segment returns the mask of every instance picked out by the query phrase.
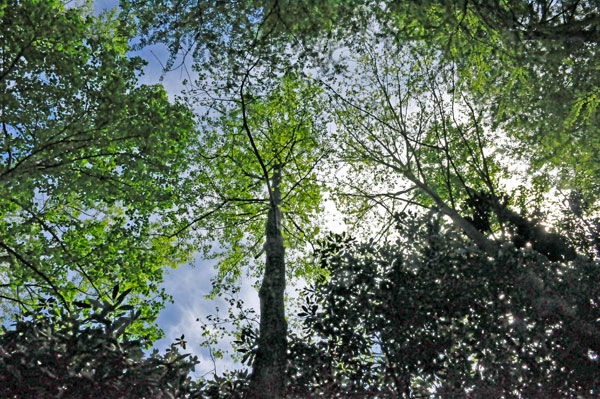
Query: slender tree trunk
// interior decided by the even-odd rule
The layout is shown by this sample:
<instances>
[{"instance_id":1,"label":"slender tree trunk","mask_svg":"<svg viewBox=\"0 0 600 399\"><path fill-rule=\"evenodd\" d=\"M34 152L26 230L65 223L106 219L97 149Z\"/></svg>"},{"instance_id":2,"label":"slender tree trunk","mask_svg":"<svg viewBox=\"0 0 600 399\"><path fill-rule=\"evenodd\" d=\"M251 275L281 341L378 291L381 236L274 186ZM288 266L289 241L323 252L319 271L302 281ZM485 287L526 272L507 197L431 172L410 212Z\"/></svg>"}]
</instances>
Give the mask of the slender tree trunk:
<instances>
[{"instance_id":1,"label":"slender tree trunk","mask_svg":"<svg viewBox=\"0 0 600 399\"><path fill-rule=\"evenodd\" d=\"M285 274L285 252L281 230L281 193L280 189L281 177L281 167L276 167L274 173L271 186L272 192L272 198L266 226L266 242L265 246L266 262L263 280L259 293L260 305L260 332L257 353L254 362L249 391L246 397L248 399L256 399L261 398L268 399L283 398L285 393L285 379L287 344L287 325L284 308Z\"/></svg>"}]
</instances>

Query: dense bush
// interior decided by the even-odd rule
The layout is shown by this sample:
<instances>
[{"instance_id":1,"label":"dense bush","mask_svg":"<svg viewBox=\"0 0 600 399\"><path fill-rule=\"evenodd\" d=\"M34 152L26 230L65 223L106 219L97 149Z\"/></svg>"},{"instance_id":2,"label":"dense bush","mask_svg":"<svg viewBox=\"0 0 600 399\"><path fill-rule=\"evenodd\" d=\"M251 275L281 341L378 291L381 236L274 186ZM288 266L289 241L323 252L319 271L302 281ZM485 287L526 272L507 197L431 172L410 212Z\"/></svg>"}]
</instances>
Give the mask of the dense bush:
<instances>
[{"instance_id":1,"label":"dense bush","mask_svg":"<svg viewBox=\"0 0 600 399\"><path fill-rule=\"evenodd\" d=\"M455 230L445 227L439 218L427 220L413 220L400 225L400 239L395 243L379 245L357 243L344 236L333 236L322 248L322 262L331 274L307 289L303 313L305 330L302 343L292 342L293 353L291 363L305 391L330 397L384 397L497 398L587 398L597 397L600 380L600 327L597 322L600 318L600 265L597 260L581 256L569 264L553 262L531 249L517 249L511 244L503 244L496 258L491 258L476 249Z\"/></svg>"},{"instance_id":2,"label":"dense bush","mask_svg":"<svg viewBox=\"0 0 600 399\"><path fill-rule=\"evenodd\" d=\"M140 314L125 314L130 309L126 305L119 307L120 301L113 304L91 300L85 303L78 303L79 307L93 310L87 318L77 311L48 310L49 300L37 309L24 313L11 328L5 328L0 338L0 397L20 399L32 398L115 399L126 398L130 399L193 398L200 397L198 387L189 376L198 360L179 353L175 345L182 345L183 341L175 342L165 355L160 355L156 352L145 358L142 349L145 343L139 340L129 340L125 330Z\"/></svg>"}]
</instances>

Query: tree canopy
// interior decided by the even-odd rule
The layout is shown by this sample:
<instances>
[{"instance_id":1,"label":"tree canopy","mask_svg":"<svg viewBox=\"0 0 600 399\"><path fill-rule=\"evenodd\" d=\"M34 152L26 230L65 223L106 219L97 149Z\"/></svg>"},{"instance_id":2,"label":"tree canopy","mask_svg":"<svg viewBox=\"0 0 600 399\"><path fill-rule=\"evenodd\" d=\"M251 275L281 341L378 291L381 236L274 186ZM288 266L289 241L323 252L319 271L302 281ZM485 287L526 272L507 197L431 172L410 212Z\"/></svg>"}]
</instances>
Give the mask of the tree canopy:
<instances>
[{"instance_id":1,"label":"tree canopy","mask_svg":"<svg viewBox=\"0 0 600 399\"><path fill-rule=\"evenodd\" d=\"M542 222L551 223L544 211L544 195L554 190L580 191L588 204L594 204L595 164L589 151L594 152L595 136L573 127L577 124L594 128L594 78L586 79L586 74L593 74L597 41L595 24L598 10L589 2L519 2L491 7L485 2L321 2L308 6L300 2L235 2L213 7L212 3L163 2L158 10L133 2L124 2L126 13L137 13L143 33L149 42L166 41L174 54L186 49L200 75L197 94L205 95L209 86L232 88L234 92L251 80L261 89L255 94L264 96L286 71L293 70L317 80L331 99L330 118L335 121L335 160L341 165L339 176L328 183L335 188L341 211L353 225L378 235L374 239L388 241L396 234L393 229L399 215L411 206L442 212L486 256L497 259L508 240L518 248L529 248L551 262L575 262L577 249L571 239L554 228L546 232ZM563 90L551 77L560 73L568 93L566 97L555 95ZM517 157L528 170L520 175L509 162ZM530 270L534 278L546 281L545 270ZM507 183L518 178L521 186L512 189ZM569 318L567 308L556 308L562 317ZM551 299L561 302L563 294L557 292ZM594 213L594 205L586 208L588 213Z\"/></svg>"},{"instance_id":2,"label":"tree canopy","mask_svg":"<svg viewBox=\"0 0 600 399\"><path fill-rule=\"evenodd\" d=\"M0 12L3 20L1 70L2 100L0 266L3 275L2 298L27 310L53 295L65 310L87 295L108 299L116 281L130 294L129 304L141 310L127 333L144 333L155 340L158 330L142 328L137 320L152 320L165 298L153 302L164 267L189 259L191 244L203 255L220 259L212 296L235 290L241 276L260 278L260 327L236 332L238 348L253 365L252 374L239 373L216 379L204 392L209 397L428 397L597 397L600 342L597 287L600 223L598 217L598 56L600 9L593 1L519 1L494 4L484 1L254 1L122 1L119 13L96 18L60 2L5 2ZM185 93L196 114L181 102L169 102L161 86L140 86L136 81L142 62L127 55L134 34L139 47L162 42L171 52L166 71L182 56L196 74ZM323 234L322 213L325 192L331 193L349 231L341 236ZM285 287L296 276L309 281L299 319L285 313ZM83 305L83 317L91 317L92 307ZM288 323L305 327L303 332L288 329Z\"/></svg>"},{"instance_id":3,"label":"tree canopy","mask_svg":"<svg viewBox=\"0 0 600 399\"><path fill-rule=\"evenodd\" d=\"M600 11L595 1L569 1L526 0L494 4L483 1L423 1L417 6L412 2L389 2L387 11L381 18L389 35L403 41L407 37L424 40L429 44L433 44L444 54L445 62L455 63L465 89L476 96L483 106L493 117L493 126L500 126L514 141L513 153L532 166L526 173L542 180L548 176L550 170L558 171L560 185L567 189L585 187L591 196L597 190L598 178L597 161L598 139L594 132L597 128L597 76L598 56Z\"/></svg>"},{"instance_id":4,"label":"tree canopy","mask_svg":"<svg viewBox=\"0 0 600 399\"><path fill-rule=\"evenodd\" d=\"M170 102L161 86L143 86L136 83L144 61L128 57L128 43L132 30L109 14L96 18L89 15L82 8L66 7L62 2L8 1L2 7L0 98L2 133L1 139L0 182L2 189L0 196L0 269L3 277L1 293L4 304L26 309L49 295L57 298L62 307L69 308L74 299L88 296L105 297L115 282L132 291L131 302L141 307L144 319L153 322L162 301L151 300L158 293L163 302L168 296L159 290L164 267L177 264L188 256L185 247L168 238L169 229L178 223L173 212L178 191L177 183L186 167L188 146L195 133L191 112L182 104ZM155 337L160 333L154 326L149 332Z\"/></svg>"}]
</instances>

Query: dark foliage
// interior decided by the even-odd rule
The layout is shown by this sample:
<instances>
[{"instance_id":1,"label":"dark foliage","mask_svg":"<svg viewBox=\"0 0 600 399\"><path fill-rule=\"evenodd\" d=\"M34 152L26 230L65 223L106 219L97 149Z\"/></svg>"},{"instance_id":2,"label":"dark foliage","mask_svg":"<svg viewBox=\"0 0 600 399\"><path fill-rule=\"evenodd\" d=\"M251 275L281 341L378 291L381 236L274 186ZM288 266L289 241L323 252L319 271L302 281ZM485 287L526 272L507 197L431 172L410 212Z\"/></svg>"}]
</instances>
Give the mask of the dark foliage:
<instances>
[{"instance_id":1,"label":"dark foliage","mask_svg":"<svg viewBox=\"0 0 600 399\"><path fill-rule=\"evenodd\" d=\"M575 190L570 193L566 210L559 221L558 226L559 230L564 236L568 238L570 245L590 259L600 259L600 217L594 216L590 216L593 210L592 200L579 191Z\"/></svg>"},{"instance_id":2,"label":"dark foliage","mask_svg":"<svg viewBox=\"0 0 600 399\"><path fill-rule=\"evenodd\" d=\"M496 258L491 258L475 249L459 233L434 220L414 220L401 227L401 239L395 243L380 246L352 243L333 236L337 244L325 245L322 260L332 274L306 291L307 302L301 315L305 320L304 339L292 338L290 346L292 352L290 374L292 393L304 396L347 397L407 397L472 398L492 397L563 398L592 398L598 394L599 376L600 330L597 321L600 317L599 263L593 259L581 257L568 264L550 262L536 251L516 248L507 242Z\"/></svg>"},{"instance_id":3,"label":"dark foliage","mask_svg":"<svg viewBox=\"0 0 600 399\"><path fill-rule=\"evenodd\" d=\"M407 217L399 228L399 241L386 245L362 244L346 235L332 235L321 243L318 254L321 266L329 270L329 277L320 279L304 291L305 302L298 315L303 321L304 330L290 335L288 344L287 397L292 398L521 398L593 398L598 394L599 377L600 329L597 322L600 317L600 288L596 283L600 277L598 258L581 256L569 263L550 262L548 257L530 248L517 248L510 242L503 244L497 256L492 258L481 252L458 231L447 226L437 216L423 218ZM218 377L218 383L213 383L210 398L238 398L248 382L247 374ZM235 343L246 364L251 364L256 347L256 332L249 327L243 330Z\"/></svg>"},{"instance_id":4,"label":"dark foliage","mask_svg":"<svg viewBox=\"0 0 600 399\"><path fill-rule=\"evenodd\" d=\"M529 244L536 251L544 255L551 261L573 261L576 257L575 248L581 245L581 243L571 242L561 234L546 231L538 220L531 220L508 208L508 198L503 195L501 199L489 192L472 190L468 190L468 196L465 200L466 213L473 216L464 216L476 229L483 233L491 232L492 215L495 215L498 221L507 227L511 234L511 241L518 248L523 248ZM563 231L564 235L569 236L569 231ZM566 215L573 213L567 210ZM570 228L575 229L574 224Z\"/></svg>"},{"instance_id":5,"label":"dark foliage","mask_svg":"<svg viewBox=\"0 0 600 399\"><path fill-rule=\"evenodd\" d=\"M119 306L124 296L120 296L116 303L110 304L93 301L75 304L82 308L93 308L93 313L88 317L84 317L78 312L49 310L50 300L36 310L23 314L10 330L5 328L0 338L0 397L20 399L35 398L109 399L126 398L136 399L185 398L201 398L198 387L188 376L197 362L196 358L188 359L188 355L179 354L175 345L184 345L184 341L174 343L164 356L156 352L145 358L142 349L144 343L139 340L129 340L125 330L140 314L125 315L129 309L127 305Z\"/></svg>"},{"instance_id":6,"label":"dark foliage","mask_svg":"<svg viewBox=\"0 0 600 399\"><path fill-rule=\"evenodd\" d=\"M344 235L332 236L321 245L320 264L331 273L306 289L301 314L305 330L289 338L287 398L406 398L410 397L465 398L501 397L556 398L591 398L597 395L600 371L599 286L600 266L594 256L581 256L569 264L552 262L532 249L519 249L506 242L495 259L481 253L457 231L446 227L439 218L405 218L397 242L383 245L362 244ZM121 305L126 294L115 291L112 304L89 300L75 305L92 312L87 316L53 310L47 305L26 314L11 328L0 335L0 396L8 398L93 398L102 392L102 398L205 398L210 399L243 398L249 383L248 371L238 371L194 383L188 375L197 361L179 353L175 345L185 346L184 336L164 355L143 356L141 340L129 340L125 330L137 316L127 305ZM237 345L247 364L252 362L257 332L247 329L240 334Z\"/></svg>"},{"instance_id":7,"label":"dark foliage","mask_svg":"<svg viewBox=\"0 0 600 399\"><path fill-rule=\"evenodd\" d=\"M201 399L243 399L250 383L250 374L245 370L236 370L234 371L228 371L221 375L215 375L212 380L205 380L200 382L199 385L203 387Z\"/></svg>"}]
</instances>

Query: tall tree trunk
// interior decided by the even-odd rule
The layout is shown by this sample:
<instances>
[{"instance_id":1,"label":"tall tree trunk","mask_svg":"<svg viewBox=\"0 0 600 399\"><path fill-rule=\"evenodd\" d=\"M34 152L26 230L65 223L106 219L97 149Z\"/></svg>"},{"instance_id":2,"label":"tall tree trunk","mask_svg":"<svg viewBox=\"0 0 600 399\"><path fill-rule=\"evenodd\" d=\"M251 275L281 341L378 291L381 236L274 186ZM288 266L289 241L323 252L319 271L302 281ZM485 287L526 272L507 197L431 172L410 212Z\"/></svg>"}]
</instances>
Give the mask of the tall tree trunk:
<instances>
[{"instance_id":1,"label":"tall tree trunk","mask_svg":"<svg viewBox=\"0 0 600 399\"><path fill-rule=\"evenodd\" d=\"M281 230L281 192L280 188L281 178L281 166L276 166L271 183L272 197L266 227L266 242L265 246L266 262L263 280L259 293L260 305L260 332L258 344L258 348L254 362L249 391L246 397L248 399L256 399L261 398L268 399L283 398L285 391L285 380L287 341L287 325L284 308L285 274L285 252Z\"/></svg>"}]
</instances>

